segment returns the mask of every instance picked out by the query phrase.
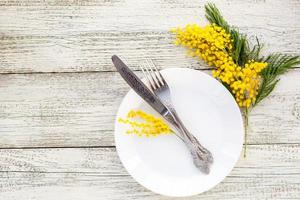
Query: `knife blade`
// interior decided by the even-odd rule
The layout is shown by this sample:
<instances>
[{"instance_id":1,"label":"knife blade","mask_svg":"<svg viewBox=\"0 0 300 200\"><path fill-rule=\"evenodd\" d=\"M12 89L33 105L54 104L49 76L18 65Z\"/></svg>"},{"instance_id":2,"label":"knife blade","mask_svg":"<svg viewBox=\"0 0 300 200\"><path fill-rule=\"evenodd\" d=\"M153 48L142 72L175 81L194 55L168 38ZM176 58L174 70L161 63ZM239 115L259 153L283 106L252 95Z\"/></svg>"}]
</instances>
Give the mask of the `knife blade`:
<instances>
[{"instance_id":1,"label":"knife blade","mask_svg":"<svg viewBox=\"0 0 300 200\"><path fill-rule=\"evenodd\" d=\"M168 110L166 106L162 103L160 99L158 99L156 95L154 95L151 91L132 70L130 70L128 66L127 66L118 56L114 55L112 57L112 61L117 70L123 78L136 93L143 99L155 110L163 116L165 116L168 112Z\"/></svg>"}]
</instances>

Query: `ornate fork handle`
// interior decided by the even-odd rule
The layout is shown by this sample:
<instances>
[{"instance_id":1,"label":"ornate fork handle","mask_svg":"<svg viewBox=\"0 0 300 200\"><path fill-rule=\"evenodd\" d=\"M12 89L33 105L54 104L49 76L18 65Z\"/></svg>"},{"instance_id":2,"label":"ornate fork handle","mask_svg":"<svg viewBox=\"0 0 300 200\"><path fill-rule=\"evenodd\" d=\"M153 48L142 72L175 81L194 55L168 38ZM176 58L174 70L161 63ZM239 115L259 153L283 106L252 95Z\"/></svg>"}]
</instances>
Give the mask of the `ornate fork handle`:
<instances>
[{"instance_id":1,"label":"ornate fork handle","mask_svg":"<svg viewBox=\"0 0 300 200\"><path fill-rule=\"evenodd\" d=\"M175 109L173 108L169 108L173 114L173 116L175 119L177 123L183 130L187 138L194 144L196 144L196 147L194 148L198 148L198 150L202 153L206 155L207 160L209 163L213 163L213 157L211 153L211 152L201 145L201 144L195 136L189 132L182 122L177 113Z\"/></svg>"},{"instance_id":2,"label":"ornate fork handle","mask_svg":"<svg viewBox=\"0 0 300 200\"><path fill-rule=\"evenodd\" d=\"M183 141L186 145L190 151L193 158L193 161L196 167L197 167L203 172L207 174L209 173L210 169L210 164L213 163L213 157L210 151L209 151L199 143L199 142L195 136L191 134L183 124L177 114L175 110L172 106L168 105L167 104L167 109L168 107L169 111L165 117L177 130L180 134Z\"/></svg>"}]
</instances>

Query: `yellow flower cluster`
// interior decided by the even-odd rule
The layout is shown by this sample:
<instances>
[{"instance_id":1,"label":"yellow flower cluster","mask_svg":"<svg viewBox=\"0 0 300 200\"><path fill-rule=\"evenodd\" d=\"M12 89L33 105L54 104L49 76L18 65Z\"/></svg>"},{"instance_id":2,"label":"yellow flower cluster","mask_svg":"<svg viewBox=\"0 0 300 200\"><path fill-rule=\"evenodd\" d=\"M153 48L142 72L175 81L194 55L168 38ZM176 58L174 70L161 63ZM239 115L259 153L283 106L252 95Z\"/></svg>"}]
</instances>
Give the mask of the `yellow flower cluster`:
<instances>
[{"instance_id":1,"label":"yellow flower cluster","mask_svg":"<svg viewBox=\"0 0 300 200\"><path fill-rule=\"evenodd\" d=\"M184 29L178 28L171 30L176 36L175 45L181 45L189 49L188 55L196 56L202 59L210 65L210 66L214 65L219 68L222 65L226 62L232 61L233 62L231 58L225 50L231 51L232 47L232 42L230 38L230 35L226 33L224 29L215 25L208 25L204 27L200 27L200 26L196 24L191 25L187 25Z\"/></svg>"},{"instance_id":2,"label":"yellow flower cluster","mask_svg":"<svg viewBox=\"0 0 300 200\"><path fill-rule=\"evenodd\" d=\"M205 61L210 66L214 66L213 76L217 78L227 85L228 85L235 97L240 107L250 107L256 99L257 91L260 81L259 73L267 66L267 63L255 62L252 60L243 66L238 66L234 61L231 55L233 47L232 44L232 40L229 34L223 29L215 24L202 27L196 24L192 25L188 25L182 29L178 28L171 30L176 36L175 44L185 46L188 50L189 55L198 57Z\"/></svg>"},{"instance_id":3,"label":"yellow flower cluster","mask_svg":"<svg viewBox=\"0 0 300 200\"><path fill-rule=\"evenodd\" d=\"M118 122L130 125L132 129L127 131L126 133L129 134L135 134L141 137L141 136L145 136L147 137L152 136L156 136L162 134L169 134L173 133L169 126L165 123L162 119L154 117L155 116L146 113L140 110L136 111L132 110L127 114L126 119L118 118Z\"/></svg>"},{"instance_id":4,"label":"yellow flower cluster","mask_svg":"<svg viewBox=\"0 0 300 200\"><path fill-rule=\"evenodd\" d=\"M251 106L254 101L255 103L258 87L259 89L260 79L259 73L267 66L267 63L255 62L251 59L243 68L238 66L237 66L232 69L231 67L226 68L222 69L216 69L213 73L214 77L218 77L221 81L229 85L232 92L236 100L240 107L245 107L247 108Z\"/></svg>"}]
</instances>

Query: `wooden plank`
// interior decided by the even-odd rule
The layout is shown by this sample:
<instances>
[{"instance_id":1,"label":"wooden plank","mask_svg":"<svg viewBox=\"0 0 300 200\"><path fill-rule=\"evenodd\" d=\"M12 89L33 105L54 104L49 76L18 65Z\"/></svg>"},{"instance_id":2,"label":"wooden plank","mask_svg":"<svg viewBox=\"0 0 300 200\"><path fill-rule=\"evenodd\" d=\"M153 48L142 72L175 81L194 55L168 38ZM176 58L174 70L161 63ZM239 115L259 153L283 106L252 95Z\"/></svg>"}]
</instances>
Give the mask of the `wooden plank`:
<instances>
[{"instance_id":1,"label":"wooden plank","mask_svg":"<svg viewBox=\"0 0 300 200\"><path fill-rule=\"evenodd\" d=\"M108 147L104 148L57 148L35 149L0 149L0 172L29 172L60 173L96 173L100 175L128 175L121 163L114 147ZM293 149L289 147L285 149Z\"/></svg>"},{"instance_id":2,"label":"wooden plank","mask_svg":"<svg viewBox=\"0 0 300 200\"><path fill-rule=\"evenodd\" d=\"M120 54L127 58L133 68L137 69L140 62L146 57L151 57L159 67L184 67L201 68L197 60L185 57L185 51L172 45L172 37L168 31L171 27L182 26L188 23L198 23L205 24L204 15L204 0L158 1L138 0L140 1L120 0L65 1L16 0L14 1L0 1L0 73L50 72L109 71L115 70L111 64L110 57L114 54ZM298 53L300 49L300 28L298 22L300 18L299 12L300 2L296 0L285 1L283 6L281 0L265 1L252 0L248 1L238 0L229 0L225 3L221 0L216 0L215 2L230 23L241 28L242 32L258 36L267 46L268 51L278 51L290 53Z\"/></svg>"},{"instance_id":3,"label":"wooden plank","mask_svg":"<svg viewBox=\"0 0 300 200\"><path fill-rule=\"evenodd\" d=\"M0 196L4 199L8 200L31 199L87 199L100 199L112 200L119 199L151 199L163 200L172 199L155 194L142 187L126 174L118 159L114 148L74 149L50 149L0 150L0 160L2 168L0 174ZM250 145L247 159L241 158L237 165L230 175L220 184L211 190L203 194L188 199L295 199L299 199L300 195L300 176L299 172L300 150L300 145Z\"/></svg>"},{"instance_id":4,"label":"wooden plank","mask_svg":"<svg viewBox=\"0 0 300 200\"><path fill-rule=\"evenodd\" d=\"M26 172L61 173L96 173L100 175L110 176L123 175L128 175L126 171L121 164L115 149L114 147L103 147L99 148L56 148L34 149L0 149L0 172ZM241 154L241 157L235 168L231 174L231 176L262 175L299 174L300 170L300 166L298 164L300 161L300 144L275 144L273 145L249 145L248 151L248 155L245 159Z\"/></svg>"},{"instance_id":5,"label":"wooden plank","mask_svg":"<svg viewBox=\"0 0 300 200\"><path fill-rule=\"evenodd\" d=\"M96 174L82 173L0 173L0 193L2 198L6 200L33 199L37 199L50 200L54 199L75 200L84 200L87 198L90 200L98 199L113 200L125 199L146 200L171 200L175 198L165 197L154 193L142 187L129 176L122 176L104 177ZM300 177L298 173L295 175L283 175L255 176L235 177L229 176L220 184L211 190L202 194L187 198L193 200L205 199L210 200L229 199L233 199L237 200L242 199L293 199L298 200L300 196Z\"/></svg>"},{"instance_id":6,"label":"wooden plank","mask_svg":"<svg viewBox=\"0 0 300 200\"><path fill-rule=\"evenodd\" d=\"M127 92L129 88L116 72L107 72L103 73L90 73L34 74L12 74L0 75L0 148L39 147L102 146L110 146L114 145L113 137L114 123L116 113L119 105L123 97ZM250 123L249 142L253 144L280 143L300 143L300 121L300 69L290 71L290 72L282 77L281 81L270 97L253 110L250 116Z\"/></svg>"}]
</instances>

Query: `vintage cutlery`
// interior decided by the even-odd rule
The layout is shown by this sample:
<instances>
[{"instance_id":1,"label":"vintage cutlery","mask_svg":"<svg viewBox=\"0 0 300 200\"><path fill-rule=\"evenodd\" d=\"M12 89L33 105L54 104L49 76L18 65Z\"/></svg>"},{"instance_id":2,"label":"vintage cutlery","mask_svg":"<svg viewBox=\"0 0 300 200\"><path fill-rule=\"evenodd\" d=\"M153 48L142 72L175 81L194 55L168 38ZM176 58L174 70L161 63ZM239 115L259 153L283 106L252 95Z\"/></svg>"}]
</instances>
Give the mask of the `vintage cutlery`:
<instances>
[{"instance_id":1,"label":"vintage cutlery","mask_svg":"<svg viewBox=\"0 0 300 200\"><path fill-rule=\"evenodd\" d=\"M156 95L152 93L150 89L127 67L120 58L115 55L113 56L112 57L112 61L115 66L120 74L123 78L137 94L143 98L150 106L160 114L179 132L180 132L180 135L185 135L184 131L177 123L175 119L176 118L172 113L161 101ZM209 163L208 161L209 159L201 157L197 150L198 150L198 146L196 146L191 143L186 143L185 141L185 143L191 152L195 166L203 172L205 173L209 173Z\"/></svg>"}]
</instances>

